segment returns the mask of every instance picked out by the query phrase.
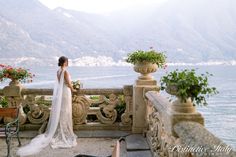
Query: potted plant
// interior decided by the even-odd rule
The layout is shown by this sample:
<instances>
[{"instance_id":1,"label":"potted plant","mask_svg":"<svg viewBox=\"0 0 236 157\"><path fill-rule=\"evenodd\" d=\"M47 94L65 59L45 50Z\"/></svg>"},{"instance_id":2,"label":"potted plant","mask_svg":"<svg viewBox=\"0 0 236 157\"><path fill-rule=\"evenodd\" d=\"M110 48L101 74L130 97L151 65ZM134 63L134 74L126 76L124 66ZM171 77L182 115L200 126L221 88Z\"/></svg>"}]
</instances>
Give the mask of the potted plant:
<instances>
[{"instance_id":1,"label":"potted plant","mask_svg":"<svg viewBox=\"0 0 236 157\"><path fill-rule=\"evenodd\" d=\"M8 107L20 107L19 114L20 119L20 123L24 123L26 120L26 115L23 110L23 108L21 105L22 100L22 96L21 91L23 87L22 86L20 83L21 82L25 83L28 82L32 82L32 78L35 76L33 74L29 72L29 70L22 68L14 68L8 65L4 65L0 64L0 82L1 82L7 79L10 79L11 81L9 85L10 86L5 86L3 89L3 95L5 96L8 103ZM6 123L12 121L12 119L8 117L4 117L4 123Z\"/></svg>"},{"instance_id":2,"label":"potted plant","mask_svg":"<svg viewBox=\"0 0 236 157\"><path fill-rule=\"evenodd\" d=\"M0 96L0 108L4 108L8 107L8 103L5 97L4 96Z\"/></svg>"},{"instance_id":3,"label":"potted plant","mask_svg":"<svg viewBox=\"0 0 236 157\"><path fill-rule=\"evenodd\" d=\"M8 65L6 65L0 64L0 82L1 82L7 79L11 79L10 85L18 85L20 81L21 82L25 82L23 83L29 82L27 83L32 82L32 78L36 75L34 75L27 70L28 69L18 68L14 68Z\"/></svg>"},{"instance_id":4,"label":"potted plant","mask_svg":"<svg viewBox=\"0 0 236 157\"><path fill-rule=\"evenodd\" d=\"M187 70L187 69L180 71L177 69L162 77L161 80L161 89L164 90L164 88L168 94L175 95L178 99L174 102L172 103L175 105L180 104L184 104L188 103L195 106L196 105L207 105L206 97L208 97L212 95L219 93L218 92L215 87L209 87L208 81L208 77L213 75L207 72L204 74L197 75L195 69Z\"/></svg>"},{"instance_id":5,"label":"potted plant","mask_svg":"<svg viewBox=\"0 0 236 157\"><path fill-rule=\"evenodd\" d=\"M147 51L139 50L128 54L128 58L125 60L129 63L135 64L134 65L134 70L139 73L141 73L141 76L138 78L142 80L147 80L152 78L150 75L150 73L156 72L157 68L164 68L166 65L166 57L164 53L162 52L158 52L152 49L151 49Z\"/></svg>"}]
</instances>

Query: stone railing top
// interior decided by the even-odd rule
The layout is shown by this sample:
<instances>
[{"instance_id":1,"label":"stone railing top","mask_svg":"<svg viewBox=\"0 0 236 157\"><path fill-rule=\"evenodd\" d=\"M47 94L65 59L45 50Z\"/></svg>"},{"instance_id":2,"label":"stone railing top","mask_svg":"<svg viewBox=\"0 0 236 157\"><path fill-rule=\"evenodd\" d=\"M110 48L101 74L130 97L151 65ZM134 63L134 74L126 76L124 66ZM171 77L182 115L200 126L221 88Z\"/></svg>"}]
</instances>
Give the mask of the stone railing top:
<instances>
[{"instance_id":1,"label":"stone railing top","mask_svg":"<svg viewBox=\"0 0 236 157\"><path fill-rule=\"evenodd\" d=\"M123 94L128 92L128 93L132 94L132 86L127 86L129 85L125 86L123 87L125 88L95 88L85 89L81 89L77 92L75 92L76 94L93 95L108 95L112 93L115 94ZM24 95L30 94L43 95L52 95L53 93L53 89L34 88L23 88L21 94ZM0 89L0 95L3 95L3 89ZM130 90L128 89L131 88Z\"/></svg>"},{"instance_id":2,"label":"stone railing top","mask_svg":"<svg viewBox=\"0 0 236 157\"><path fill-rule=\"evenodd\" d=\"M225 157L233 157L235 154L231 147L226 144L221 140L215 136L210 132L202 125L198 123L194 122L187 121L183 121L178 123L174 125L174 131L175 131L180 140L181 144L183 144L183 148L185 147L192 150L193 151L198 149L199 153L195 153L194 156L201 157L205 155L205 156L210 157L216 157L220 156Z\"/></svg>"},{"instance_id":3,"label":"stone railing top","mask_svg":"<svg viewBox=\"0 0 236 157\"><path fill-rule=\"evenodd\" d=\"M74 93L78 94L93 95L99 94L106 95L107 95L111 93L116 94L121 94L123 93L123 89L121 88L102 88L100 89L81 89L78 91ZM24 95L31 94L48 95L52 95L53 89L22 89L22 94Z\"/></svg>"},{"instance_id":4,"label":"stone railing top","mask_svg":"<svg viewBox=\"0 0 236 157\"><path fill-rule=\"evenodd\" d=\"M171 115L174 120L176 116L182 120L186 119L186 118L190 120L191 122L194 118L195 119L199 122L204 125L204 122L202 118L200 113L198 112L189 113L181 112L177 112L174 110L173 109L173 104L168 99L158 92L154 91L148 91L145 95L147 99L151 102L154 108L162 115L166 116L166 114Z\"/></svg>"},{"instance_id":5,"label":"stone railing top","mask_svg":"<svg viewBox=\"0 0 236 157\"><path fill-rule=\"evenodd\" d=\"M145 95L148 100L152 102L154 107L159 111L166 111L171 107L171 103L166 98L162 96L161 95L159 92L153 91L148 91Z\"/></svg>"}]
</instances>

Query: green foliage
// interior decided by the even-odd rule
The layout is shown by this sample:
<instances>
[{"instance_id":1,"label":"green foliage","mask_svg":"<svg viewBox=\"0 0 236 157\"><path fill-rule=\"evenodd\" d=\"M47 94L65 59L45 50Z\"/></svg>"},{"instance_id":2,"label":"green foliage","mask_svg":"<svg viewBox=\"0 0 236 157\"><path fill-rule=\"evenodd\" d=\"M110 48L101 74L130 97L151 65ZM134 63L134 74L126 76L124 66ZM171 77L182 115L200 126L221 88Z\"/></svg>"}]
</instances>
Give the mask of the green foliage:
<instances>
[{"instance_id":1,"label":"green foliage","mask_svg":"<svg viewBox=\"0 0 236 157\"><path fill-rule=\"evenodd\" d=\"M89 98L93 100L99 100L99 95L91 95Z\"/></svg>"},{"instance_id":2,"label":"green foliage","mask_svg":"<svg viewBox=\"0 0 236 157\"><path fill-rule=\"evenodd\" d=\"M5 97L0 97L0 106L4 108L8 107L8 103Z\"/></svg>"},{"instance_id":3,"label":"green foliage","mask_svg":"<svg viewBox=\"0 0 236 157\"><path fill-rule=\"evenodd\" d=\"M99 101L99 95L92 95L88 97L90 98L90 99L96 102L97 101ZM99 107L100 104L98 103L91 103L90 107Z\"/></svg>"},{"instance_id":4,"label":"green foliage","mask_svg":"<svg viewBox=\"0 0 236 157\"><path fill-rule=\"evenodd\" d=\"M20 68L14 68L10 66L5 66L7 65L0 64L0 82L6 80L4 79L8 79L17 80L23 82L32 82L32 78L35 76L26 69Z\"/></svg>"},{"instance_id":5,"label":"green foliage","mask_svg":"<svg viewBox=\"0 0 236 157\"><path fill-rule=\"evenodd\" d=\"M123 113L124 113L126 108L126 104L124 100L124 95L120 95L119 98L120 102L115 108L117 112L117 117L116 121L119 122L121 121L121 117Z\"/></svg>"},{"instance_id":6,"label":"green foliage","mask_svg":"<svg viewBox=\"0 0 236 157\"><path fill-rule=\"evenodd\" d=\"M168 86L175 86L176 90L176 94L175 95L183 100L186 100L187 98L191 98L195 105L199 105L204 104L202 105L207 105L206 99L206 95L208 97L212 95L217 94L218 92L215 87L209 87L208 81L208 77L213 75L206 72L205 74L197 75L195 69L178 71L178 69L174 70L176 71L171 72L165 76L164 75L161 79L161 89L163 90L168 88Z\"/></svg>"},{"instance_id":7,"label":"green foliage","mask_svg":"<svg viewBox=\"0 0 236 157\"><path fill-rule=\"evenodd\" d=\"M128 54L128 58L125 60L129 63L135 64L139 62L149 62L154 64L156 63L159 68L161 68L165 67L166 59L166 57L164 53L162 52L155 52L157 51L150 49L152 50L147 51L139 50L132 53L130 53Z\"/></svg>"}]
</instances>

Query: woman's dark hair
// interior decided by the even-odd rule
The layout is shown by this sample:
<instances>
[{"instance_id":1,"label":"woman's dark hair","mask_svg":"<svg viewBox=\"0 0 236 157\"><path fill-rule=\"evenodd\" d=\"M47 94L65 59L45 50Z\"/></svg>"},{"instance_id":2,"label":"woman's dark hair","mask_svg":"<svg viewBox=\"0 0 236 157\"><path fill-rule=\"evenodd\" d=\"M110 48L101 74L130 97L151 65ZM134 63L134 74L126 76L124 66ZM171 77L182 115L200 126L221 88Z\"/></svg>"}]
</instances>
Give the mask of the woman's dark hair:
<instances>
[{"instance_id":1,"label":"woman's dark hair","mask_svg":"<svg viewBox=\"0 0 236 157\"><path fill-rule=\"evenodd\" d=\"M67 60L68 63L68 58L64 56L61 56L58 61L58 66L62 66Z\"/></svg>"}]
</instances>

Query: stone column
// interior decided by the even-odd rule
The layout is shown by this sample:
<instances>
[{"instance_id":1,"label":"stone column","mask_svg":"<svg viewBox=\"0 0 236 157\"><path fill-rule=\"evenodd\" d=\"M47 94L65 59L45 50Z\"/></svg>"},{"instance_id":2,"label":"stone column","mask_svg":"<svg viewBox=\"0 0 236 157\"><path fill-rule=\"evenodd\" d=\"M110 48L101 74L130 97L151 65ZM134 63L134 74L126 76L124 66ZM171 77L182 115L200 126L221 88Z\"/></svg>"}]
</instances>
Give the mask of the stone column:
<instances>
[{"instance_id":1,"label":"stone column","mask_svg":"<svg viewBox=\"0 0 236 157\"><path fill-rule=\"evenodd\" d=\"M139 78L135 83L133 89L133 118L132 133L143 133L146 129L147 126L146 121L146 115L147 103L145 100L145 94L147 91L148 90L159 90L159 86L157 85L157 81L152 79L152 78L146 80L142 80Z\"/></svg>"}]
</instances>

